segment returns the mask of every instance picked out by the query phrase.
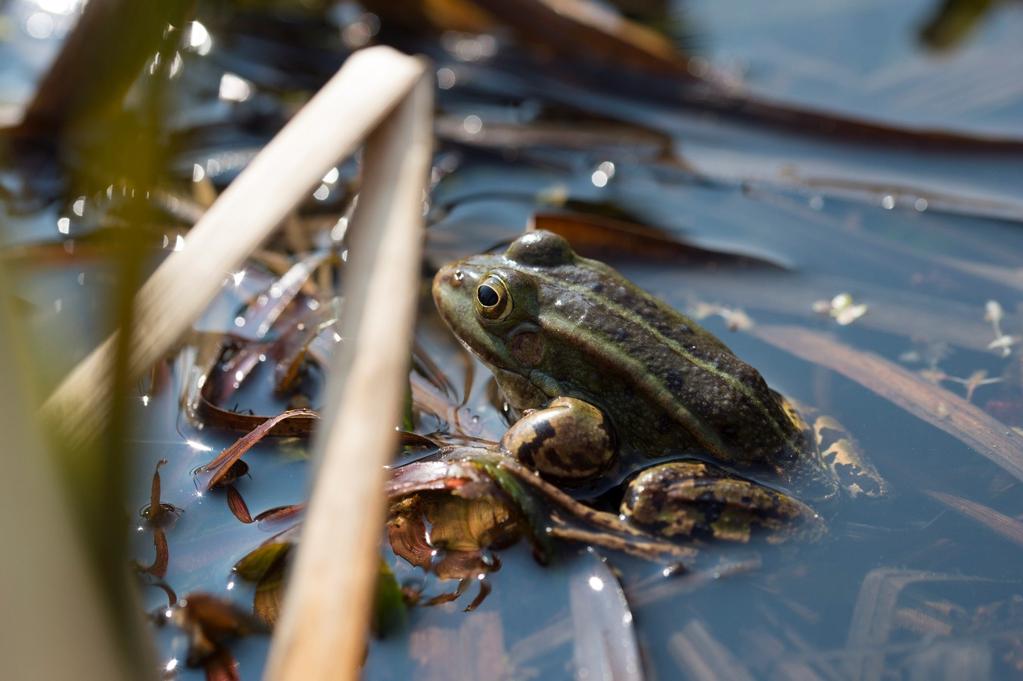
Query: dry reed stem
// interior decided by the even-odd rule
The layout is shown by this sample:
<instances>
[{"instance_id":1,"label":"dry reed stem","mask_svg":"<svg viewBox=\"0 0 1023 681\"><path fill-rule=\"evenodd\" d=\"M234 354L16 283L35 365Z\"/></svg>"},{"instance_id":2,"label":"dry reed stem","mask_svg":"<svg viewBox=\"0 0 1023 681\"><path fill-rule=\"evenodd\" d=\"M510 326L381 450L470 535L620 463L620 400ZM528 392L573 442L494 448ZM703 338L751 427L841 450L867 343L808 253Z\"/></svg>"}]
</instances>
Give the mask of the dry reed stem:
<instances>
[{"instance_id":1,"label":"dry reed stem","mask_svg":"<svg viewBox=\"0 0 1023 681\"><path fill-rule=\"evenodd\" d=\"M362 189L350 234L352 254L344 285L347 306L342 321L342 347L331 368L332 386L324 423L316 437L313 453L320 466L264 677L271 681L357 679L362 662L379 563L378 549L384 514L385 465L389 462L397 442L396 426L407 383L422 235L423 194L431 159L432 82L424 76L411 94L367 141Z\"/></svg>"},{"instance_id":2,"label":"dry reed stem","mask_svg":"<svg viewBox=\"0 0 1023 681\"><path fill-rule=\"evenodd\" d=\"M375 47L353 54L338 72L252 161L188 234L184 249L169 256L146 282L136 297L136 326L133 330L129 367L133 375L140 375L169 351L220 290L223 282L313 188L330 167L353 152L361 140L382 121L422 75L423 64L387 47ZM96 438L106 417L110 400L110 372L115 345L113 335L77 366L43 405L42 415L65 435L74 449Z\"/></svg>"}]
</instances>

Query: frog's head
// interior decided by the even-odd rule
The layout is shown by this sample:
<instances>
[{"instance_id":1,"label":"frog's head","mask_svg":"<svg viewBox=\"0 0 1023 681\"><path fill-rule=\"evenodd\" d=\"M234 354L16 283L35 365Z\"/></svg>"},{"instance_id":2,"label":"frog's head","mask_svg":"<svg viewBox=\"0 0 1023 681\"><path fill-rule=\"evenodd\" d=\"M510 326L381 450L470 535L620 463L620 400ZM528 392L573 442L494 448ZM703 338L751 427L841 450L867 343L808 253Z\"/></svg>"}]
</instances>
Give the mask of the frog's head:
<instances>
[{"instance_id":1,"label":"frog's head","mask_svg":"<svg viewBox=\"0 0 1023 681\"><path fill-rule=\"evenodd\" d=\"M577 257L565 239L547 231L533 231L520 237L510 245L504 254L473 256L445 266L435 276L432 290L437 309L456 337L492 370L511 404L519 409L540 406L548 397L531 379L535 369L544 363L545 339L540 327L536 275L543 270L577 263Z\"/></svg>"}]
</instances>

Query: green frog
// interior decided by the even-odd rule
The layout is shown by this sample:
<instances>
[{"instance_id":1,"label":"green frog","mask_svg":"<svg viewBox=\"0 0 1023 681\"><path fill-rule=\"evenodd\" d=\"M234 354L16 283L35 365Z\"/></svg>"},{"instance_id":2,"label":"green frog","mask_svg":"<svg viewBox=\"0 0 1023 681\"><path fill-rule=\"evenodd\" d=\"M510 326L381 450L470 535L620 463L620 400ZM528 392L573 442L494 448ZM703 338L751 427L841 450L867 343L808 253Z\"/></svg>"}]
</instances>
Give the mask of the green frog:
<instances>
[{"instance_id":1,"label":"green frog","mask_svg":"<svg viewBox=\"0 0 1023 681\"><path fill-rule=\"evenodd\" d=\"M620 513L632 521L674 535L713 525L704 522L708 513L721 514L722 504L740 505L742 519L792 514L788 490L810 500L830 499L843 490L850 495L883 496L886 483L860 453L854 441L834 419L815 415L771 389L757 370L737 357L724 343L683 314L635 285L608 265L577 255L564 238L546 231L532 231L516 239L503 254L476 255L443 267L434 278L433 294L437 309L456 337L491 370L510 408L523 417L503 440L503 447L548 479L569 485L645 467L627 488ZM738 536L748 536L746 521L738 521Z\"/></svg>"}]
</instances>

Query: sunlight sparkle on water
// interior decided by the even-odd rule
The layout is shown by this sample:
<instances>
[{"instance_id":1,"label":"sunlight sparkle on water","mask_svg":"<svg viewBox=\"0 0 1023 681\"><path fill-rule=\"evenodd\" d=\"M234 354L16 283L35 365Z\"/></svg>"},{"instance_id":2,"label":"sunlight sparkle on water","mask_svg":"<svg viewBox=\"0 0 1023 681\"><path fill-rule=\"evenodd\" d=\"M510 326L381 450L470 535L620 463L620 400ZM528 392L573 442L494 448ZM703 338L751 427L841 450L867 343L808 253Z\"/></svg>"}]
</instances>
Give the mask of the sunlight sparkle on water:
<instances>
[{"instance_id":1,"label":"sunlight sparkle on water","mask_svg":"<svg viewBox=\"0 0 1023 681\"><path fill-rule=\"evenodd\" d=\"M600 577L596 576L591 576L588 581L590 588L598 592L603 590L604 586L604 581Z\"/></svg>"},{"instance_id":2,"label":"sunlight sparkle on water","mask_svg":"<svg viewBox=\"0 0 1023 681\"><path fill-rule=\"evenodd\" d=\"M248 81L232 73L228 72L222 75L219 88L219 99L227 101L242 102L248 99L252 93L252 87Z\"/></svg>"},{"instance_id":3,"label":"sunlight sparkle on water","mask_svg":"<svg viewBox=\"0 0 1023 681\"><path fill-rule=\"evenodd\" d=\"M438 87L442 90L447 90L452 88L456 84L457 78L455 72L449 68L445 67L437 70L436 77Z\"/></svg>"},{"instance_id":4,"label":"sunlight sparkle on water","mask_svg":"<svg viewBox=\"0 0 1023 681\"><path fill-rule=\"evenodd\" d=\"M463 123L463 128L465 132L471 135L475 135L481 132L483 127L483 123L481 118L473 113L464 118Z\"/></svg>"},{"instance_id":5,"label":"sunlight sparkle on water","mask_svg":"<svg viewBox=\"0 0 1023 681\"><path fill-rule=\"evenodd\" d=\"M212 451L212 447L210 447L200 442L188 438L185 442L189 447L195 451L202 452L208 452Z\"/></svg>"},{"instance_id":6,"label":"sunlight sparkle on water","mask_svg":"<svg viewBox=\"0 0 1023 681\"><path fill-rule=\"evenodd\" d=\"M197 21L193 21L190 25L187 34L187 42L188 46L200 55L204 55L208 54L212 47L212 40L205 26L201 23Z\"/></svg>"},{"instance_id":7,"label":"sunlight sparkle on water","mask_svg":"<svg viewBox=\"0 0 1023 681\"><path fill-rule=\"evenodd\" d=\"M72 210L75 215L80 217L84 215L85 200L85 196L80 196L73 202L72 206Z\"/></svg>"},{"instance_id":8,"label":"sunlight sparkle on water","mask_svg":"<svg viewBox=\"0 0 1023 681\"><path fill-rule=\"evenodd\" d=\"M176 251L180 251L184 250L185 246L185 238L179 234L176 238L173 250Z\"/></svg>"},{"instance_id":9,"label":"sunlight sparkle on water","mask_svg":"<svg viewBox=\"0 0 1023 681\"><path fill-rule=\"evenodd\" d=\"M55 27L55 23L53 17L49 14L45 12L35 12L28 17L25 24L25 29L29 36L36 39L43 40L50 38L53 34Z\"/></svg>"},{"instance_id":10,"label":"sunlight sparkle on water","mask_svg":"<svg viewBox=\"0 0 1023 681\"><path fill-rule=\"evenodd\" d=\"M246 270L241 270L231 274L232 279L235 287L240 286L244 279L246 275Z\"/></svg>"},{"instance_id":11,"label":"sunlight sparkle on water","mask_svg":"<svg viewBox=\"0 0 1023 681\"><path fill-rule=\"evenodd\" d=\"M70 231L70 219L67 217L62 217L57 220L57 226L59 233L67 235Z\"/></svg>"},{"instance_id":12,"label":"sunlight sparkle on water","mask_svg":"<svg viewBox=\"0 0 1023 681\"><path fill-rule=\"evenodd\" d=\"M609 161L605 161L600 164L591 176L591 181L593 185L599 188L602 188L606 186L615 173L615 164Z\"/></svg>"}]
</instances>

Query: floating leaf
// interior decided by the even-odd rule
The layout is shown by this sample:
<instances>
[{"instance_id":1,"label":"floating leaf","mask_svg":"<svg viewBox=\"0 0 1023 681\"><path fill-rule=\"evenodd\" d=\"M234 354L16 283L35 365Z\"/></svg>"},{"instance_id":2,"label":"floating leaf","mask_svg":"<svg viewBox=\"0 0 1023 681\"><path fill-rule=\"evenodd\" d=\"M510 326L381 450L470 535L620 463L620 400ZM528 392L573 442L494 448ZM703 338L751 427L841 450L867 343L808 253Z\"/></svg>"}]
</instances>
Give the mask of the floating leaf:
<instances>
[{"instance_id":1,"label":"floating leaf","mask_svg":"<svg viewBox=\"0 0 1023 681\"><path fill-rule=\"evenodd\" d=\"M150 565L140 569L144 572L152 575L162 580L166 575L169 562L169 548L164 530L161 528L156 528L153 533L153 537L155 552L154 562Z\"/></svg>"},{"instance_id":2,"label":"floating leaf","mask_svg":"<svg viewBox=\"0 0 1023 681\"><path fill-rule=\"evenodd\" d=\"M637 222L624 215L604 215L595 213L571 212L560 212L536 213L527 229L552 231L568 240L576 252L587 257L615 261L632 258L661 262L667 261L673 264L720 262L775 267L774 263L744 255L713 251L687 243L674 234L664 230Z\"/></svg>"},{"instance_id":3,"label":"floating leaf","mask_svg":"<svg viewBox=\"0 0 1023 681\"><path fill-rule=\"evenodd\" d=\"M948 507L982 524L1003 537L1023 547L1023 522L1015 518L1010 517L982 504L947 493L931 490L924 490L924 493Z\"/></svg>"},{"instance_id":4,"label":"floating leaf","mask_svg":"<svg viewBox=\"0 0 1023 681\"><path fill-rule=\"evenodd\" d=\"M170 620L177 626L188 633L190 644L187 662L191 665L197 665L223 649L223 645L228 641L235 638L265 631L264 625L250 614L241 610L230 602L205 593L190 593L171 610Z\"/></svg>"},{"instance_id":5,"label":"floating leaf","mask_svg":"<svg viewBox=\"0 0 1023 681\"><path fill-rule=\"evenodd\" d=\"M152 479L149 505L143 511L143 516L150 524L158 527L163 526L176 517L180 510L175 506L161 502L161 482L159 470L162 466L167 464L167 459L162 459L157 462Z\"/></svg>"},{"instance_id":6,"label":"floating leaf","mask_svg":"<svg viewBox=\"0 0 1023 681\"><path fill-rule=\"evenodd\" d=\"M284 562L282 561L273 566L270 570L263 574L257 583L253 599L253 610L257 617L269 627L273 627L277 622L283 602L284 588Z\"/></svg>"},{"instance_id":7,"label":"floating leaf","mask_svg":"<svg viewBox=\"0 0 1023 681\"><path fill-rule=\"evenodd\" d=\"M253 523L253 519L249 512L247 505L241 495L233 485L227 486L227 493L228 507L236 518L241 522L245 524Z\"/></svg>"},{"instance_id":8,"label":"floating leaf","mask_svg":"<svg viewBox=\"0 0 1023 681\"><path fill-rule=\"evenodd\" d=\"M275 535L241 558L234 566L235 572L244 579L251 581L258 581L274 567L282 562L293 545L297 541L300 527L296 525Z\"/></svg>"},{"instance_id":9,"label":"floating leaf","mask_svg":"<svg viewBox=\"0 0 1023 681\"><path fill-rule=\"evenodd\" d=\"M206 659L203 665L206 681L241 681L238 669L238 663L229 650L221 649Z\"/></svg>"},{"instance_id":10,"label":"floating leaf","mask_svg":"<svg viewBox=\"0 0 1023 681\"><path fill-rule=\"evenodd\" d=\"M265 421L224 450L214 459L199 469L200 475L209 476L205 481L204 489L208 491L212 489L228 476L233 464L265 437L269 435L276 425L289 419L299 418L308 419L318 419L319 415L314 411L306 409L295 409L286 411Z\"/></svg>"}]
</instances>

